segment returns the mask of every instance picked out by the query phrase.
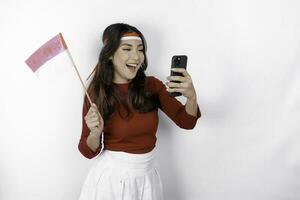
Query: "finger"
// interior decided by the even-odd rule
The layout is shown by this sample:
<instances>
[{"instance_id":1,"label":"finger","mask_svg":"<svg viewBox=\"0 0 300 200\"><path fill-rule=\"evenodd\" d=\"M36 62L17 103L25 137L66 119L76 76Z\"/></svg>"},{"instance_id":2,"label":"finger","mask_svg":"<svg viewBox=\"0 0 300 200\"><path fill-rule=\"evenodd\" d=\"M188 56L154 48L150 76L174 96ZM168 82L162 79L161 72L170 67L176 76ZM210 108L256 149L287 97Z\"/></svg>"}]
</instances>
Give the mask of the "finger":
<instances>
[{"instance_id":1,"label":"finger","mask_svg":"<svg viewBox=\"0 0 300 200\"><path fill-rule=\"evenodd\" d=\"M93 110L96 114L101 115L97 106L94 104L93 106Z\"/></svg>"},{"instance_id":2,"label":"finger","mask_svg":"<svg viewBox=\"0 0 300 200\"><path fill-rule=\"evenodd\" d=\"M96 114L95 112L95 115L98 121L102 122L103 120L101 115L98 111Z\"/></svg>"},{"instance_id":3,"label":"finger","mask_svg":"<svg viewBox=\"0 0 300 200\"><path fill-rule=\"evenodd\" d=\"M87 123L89 123L99 122L100 121L96 118L92 118L87 120L86 119Z\"/></svg>"},{"instance_id":4,"label":"finger","mask_svg":"<svg viewBox=\"0 0 300 200\"><path fill-rule=\"evenodd\" d=\"M102 125L104 122L103 118L102 117L100 113L99 117L100 115L100 121Z\"/></svg>"},{"instance_id":5,"label":"finger","mask_svg":"<svg viewBox=\"0 0 300 200\"><path fill-rule=\"evenodd\" d=\"M92 130L95 130L99 127L95 126L90 126L91 131Z\"/></svg>"},{"instance_id":6,"label":"finger","mask_svg":"<svg viewBox=\"0 0 300 200\"><path fill-rule=\"evenodd\" d=\"M94 115L96 112L95 113L94 108L91 107L88 111L87 114L89 116Z\"/></svg>"},{"instance_id":7,"label":"finger","mask_svg":"<svg viewBox=\"0 0 300 200\"><path fill-rule=\"evenodd\" d=\"M168 76L167 79L171 81L178 81L183 82L187 81L185 77L179 76Z\"/></svg>"},{"instance_id":8,"label":"finger","mask_svg":"<svg viewBox=\"0 0 300 200\"><path fill-rule=\"evenodd\" d=\"M86 125L89 127L93 127L98 125L97 122L86 122Z\"/></svg>"},{"instance_id":9,"label":"finger","mask_svg":"<svg viewBox=\"0 0 300 200\"><path fill-rule=\"evenodd\" d=\"M86 119L86 120L91 121L97 121L101 123L101 124L105 122L104 121L101 115L98 115L96 114L92 116L88 116Z\"/></svg>"},{"instance_id":10,"label":"finger","mask_svg":"<svg viewBox=\"0 0 300 200\"><path fill-rule=\"evenodd\" d=\"M179 88L168 88L167 91L170 92L178 92L182 93L186 90L185 89Z\"/></svg>"},{"instance_id":11,"label":"finger","mask_svg":"<svg viewBox=\"0 0 300 200\"><path fill-rule=\"evenodd\" d=\"M91 107L90 111L91 109L91 112L97 113L97 108L95 107Z\"/></svg>"},{"instance_id":12,"label":"finger","mask_svg":"<svg viewBox=\"0 0 300 200\"><path fill-rule=\"evenodd\" d=\"M190 77L189 73L185 70L183 70L185 71L181 73L185 76L183 77Z\"/></svg>"},{"instance_id":13,"label":"finger","mask_svg":"<svg viewBox=\"0 0 300 200\"><path fill-rule=\"evenodd\" d=\"M95 119L99 120L99 116L95 113L88 113L86 116L87 121L88 120Z\"/></svg>"},{"instance_id":14,"label":"finger","mask_svg":"<svg viewBox=\"0 0 300 200\"><path fill-rule=\"evenodd\" d=\"M169 88L180 88L181 87L181 83L168 82L167 85Z\"/></svg>"},{"instance_id":15,"label":"finger","mask_svg":"<svg viewBox=\"0 0 300 200\"><path fill-rule=\"evenodd\" d=\"M93 103L90 108L87 114L87 115L92 116L97 116L100 121L101 121L102 123L103 119L100 112L99 111L97 105L94 103Z\"/></svg>"},{"instance_id":16,"label":"finger","mask_svg":"<svg viewBox=\"0 0 300 200\"><path fill-rule=\"evenodd\" d=\"M186 70L187 69L181 68L172 68L171 70L175 72L184 73Z\"/></svg>"},{"instance_id":17,"label":"finger","mask_svg":"<svg viewBox=\"0 0 300 200\"><path fill-rule=\"evenodd\" d=\"M93 111L97 111L98 109L97 105L94 103L93 103L91 107Z\"/></svg>"},{"instance_id":18,"label":"finger","mask_svg":"<svg viewBox=\"0 0 300 200\"><path fill-rule=\"evenodd\" d=\"M89 127L95 127L100 125L99 122L92 122L94 123L89 123Z\"/></svg>"},{"instance_id":19,"label":"finger","mask_svg":"<svg viewBox=\"0 0 300 200\"><path fill-rule=\"evenodd\" d=\"M92 127L90 128L91 132L99 132L99 127L95 126L97 127Z\"/></svg>"},{"instance_id":20,"label":"finger","mask_svg":"<svg viewBox=\"0 0 300 200\"><path fill-rule=\"evenodd\" d=\"M92 113L97 114L99 112L97 108L93 107L90 107L89 111L92 115Z\"/></svg>"},{"instance_id":21,"label":"finger","mask_svg":"<svg viewBox=\"0 0 300 200\"><path fill-rule=\"evenodd\" d=\"M188 72L187 73L186 69L182 68L172 68L172 71L182 73L184 77L186 77L190 76Z\"/></svg>"},{"instance_id":22,"label":"finger","mask_svg":"<svg viewBox=\"0 0 300 200\"><path fill-rule=\"evenodd\" d=\"M90 114L92 115L87 115L86 120L95 120L99 121L99 116L95 114Z\"/></svg>"}]
</instances>

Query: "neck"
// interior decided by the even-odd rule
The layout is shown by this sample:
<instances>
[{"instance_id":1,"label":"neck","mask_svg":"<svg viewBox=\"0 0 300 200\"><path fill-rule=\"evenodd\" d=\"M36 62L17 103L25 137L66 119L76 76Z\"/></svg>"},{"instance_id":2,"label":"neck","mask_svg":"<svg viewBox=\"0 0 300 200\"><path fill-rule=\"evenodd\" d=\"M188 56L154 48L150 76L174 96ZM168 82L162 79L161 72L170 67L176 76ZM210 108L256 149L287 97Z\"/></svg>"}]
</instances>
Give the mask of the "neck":
<instances>
[{"instance_id":1,"label":"neck","mask_svg":"<svg viewBox=\"0 0 300 200\"><path fill-rule=\"evenodd\" d=\"M120 80L118 81L116 80L111 81L116 84L126 84L131 82L131 80Z\"/></svg>"}]
</instances>

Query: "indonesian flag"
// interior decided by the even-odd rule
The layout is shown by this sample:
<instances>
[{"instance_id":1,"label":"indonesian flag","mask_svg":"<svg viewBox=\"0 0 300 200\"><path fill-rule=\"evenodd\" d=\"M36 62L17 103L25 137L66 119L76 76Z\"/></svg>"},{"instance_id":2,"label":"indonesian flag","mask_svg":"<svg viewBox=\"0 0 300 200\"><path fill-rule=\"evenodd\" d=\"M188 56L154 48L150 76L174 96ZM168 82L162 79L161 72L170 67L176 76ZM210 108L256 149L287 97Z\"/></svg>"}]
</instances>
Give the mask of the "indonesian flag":
<instances>
[{"instance_id":1,"label":"indonesian flag","mask_svg":"<svg viewBox=\"0 0 300 200\"><path fill-rule=\"evenodd\" d=\"M44 44L31 55L25 62L31 70L37 74L38 74L39 68L48 61L50 62L47 64L53 66L45 67L47 72L47 76L50 76L50 72L53 71L55 75L57 72L54 67L59 67L66 66L70 63L74 68L87 96L90 103L92 106L92 102L86 88L77 68L71 54L61 33L60 33L48 41ZM51 59L53 58L62 52L66 51L67 52L66 56L68 56L68 59L64 58L66 57L61 57L61 59ZM51 63L49 60L53 61Z\"/></svg>"},{"instance_id":2,"label":"indonesian flag","mask_svg":"<svg viewBox=\"0 0 300 200\"><path fill-rule=\"evenodd\" d=\"M67 50L67 46L65 42L61 33L60 33L48 41L44 44L38 49L25 61L26 63L33 72L35 72L45 63L49 60L56 56L60 53L66 50Z\"/></svg>"}]
</instances>

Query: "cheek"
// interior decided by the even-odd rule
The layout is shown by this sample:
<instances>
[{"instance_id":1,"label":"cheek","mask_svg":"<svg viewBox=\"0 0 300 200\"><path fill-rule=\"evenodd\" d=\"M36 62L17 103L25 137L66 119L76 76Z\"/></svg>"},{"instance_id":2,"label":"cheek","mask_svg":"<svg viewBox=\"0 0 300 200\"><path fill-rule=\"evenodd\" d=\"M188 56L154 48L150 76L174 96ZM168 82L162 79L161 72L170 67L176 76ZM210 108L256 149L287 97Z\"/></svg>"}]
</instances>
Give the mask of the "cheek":
<instances>
[{"instance_id":1,"label":"cheek","mask_svg":"<svg viewBox=\"0 0 300 200\"><path fill-rule=\"evenodd\" d=\"M144 54L141 54L140 57L141 64L142 63L144 62L144 58L145 58Z\"/></svg>"},{"instance_id":2,"label":"cheek","mask_svg":"<svg viewBox=\"0 0 300 200\"><path fill-rule=\"evenodd\" d=\"M123 62L127 60L128 60L129 56L129 55L124 52L119 54L118 55L119 60L121 60Z\"/></svg>"},{"instance_id":3,"label":"cheek","mask_svg":"<svg viewBox=\"0 0 300 200\"><path fill-rule=\"evenodd\" d=\"M128 60L128 56L124 54L116 54L114 58L113 64L118 67L122 67L127 61Z\"/></svg>"}]
</instances>

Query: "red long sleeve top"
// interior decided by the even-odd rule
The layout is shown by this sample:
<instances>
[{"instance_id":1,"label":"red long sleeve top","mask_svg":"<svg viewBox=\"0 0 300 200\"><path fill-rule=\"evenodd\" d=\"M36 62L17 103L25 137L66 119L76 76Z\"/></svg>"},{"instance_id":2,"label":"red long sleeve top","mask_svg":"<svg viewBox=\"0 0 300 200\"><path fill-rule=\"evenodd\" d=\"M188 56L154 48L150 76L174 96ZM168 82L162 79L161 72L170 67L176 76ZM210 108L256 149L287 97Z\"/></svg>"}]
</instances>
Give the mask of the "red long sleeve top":
<instances>
[{"instance_id":1,"label":"red long sleeve top","mask_svg":"<svg viewBox=\"0 0 300 200\"><path fill-rule=\"evenodd\" d=\"M103 144L105 149L116 151L122 151L130 153L137 153L137 154L150 152L155 147L156 139L156 134L158 126L158 109L153 110L153 111L145 113L141 113L131 110L132 114L128 120L121 117L118 111L114 111L104 126L102 137L104 136ZM157 94L160 104L159 108L173 121L180 127L184 129L193 129L197 121L201 114L198 105L197 112L197 116L193 116L187 113L184 106L175 98L169 96L165 86L160 80L152 76L146 77L146 83L150 90ZM89 109L88 103L85 100L82 113L82 131L80 141L78 147L80 152L86 157L90 159L94 157L100 153L102 146L101 144L95 152L90 149L87 144L87 138L89 135L90 131L85 122L84 117L87 113ZM128 92L129 83L122 84L115 84L118 90L124 94Z\"/></svg>"}]
</instances>

